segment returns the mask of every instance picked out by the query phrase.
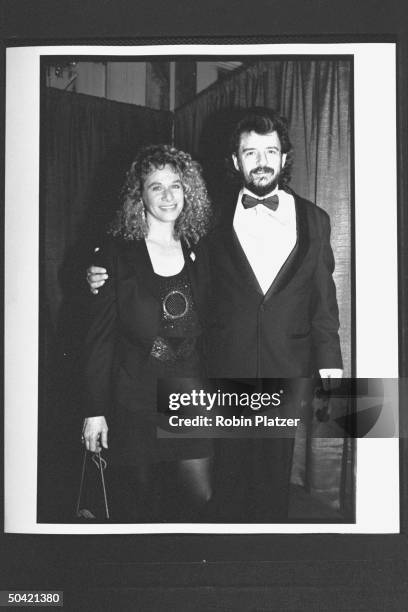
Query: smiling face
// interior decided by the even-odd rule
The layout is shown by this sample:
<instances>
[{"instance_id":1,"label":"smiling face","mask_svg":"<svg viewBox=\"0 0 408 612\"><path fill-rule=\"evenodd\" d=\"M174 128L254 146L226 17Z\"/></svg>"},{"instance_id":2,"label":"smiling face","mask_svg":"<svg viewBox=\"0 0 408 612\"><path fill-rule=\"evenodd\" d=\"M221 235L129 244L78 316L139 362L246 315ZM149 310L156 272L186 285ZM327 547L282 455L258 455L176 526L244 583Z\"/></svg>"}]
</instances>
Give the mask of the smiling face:
<instances>
[{"instance_id":1,"label":"smiling face","mask_svg":"<svg viewBox=\"0 0 408 612\"><path fill-rule=\"evenodd\" d=\"M162 168L153 170L144 180L142 195L144 205L146 209L147 222L154 220L164 223L174 223L182 211L184 203L184 194L182 182L180 176L171 166L167 164Z\"/></svg>"},{"instance_id":2,"label":"smiling face","mask_svg":"<svg viewBox=\"0 0 408 612\"><path fill-rule=\"evenodd\" d=\"M246 187L257 196L262 197L273 191L278 184L279 177L286 160L286 154L282 154L280 140L276 130L265 134L259 134L252 131L242 133L240 140L238 152L232 156L235 168L239 171Z\"/></svg>"}]
</instances>

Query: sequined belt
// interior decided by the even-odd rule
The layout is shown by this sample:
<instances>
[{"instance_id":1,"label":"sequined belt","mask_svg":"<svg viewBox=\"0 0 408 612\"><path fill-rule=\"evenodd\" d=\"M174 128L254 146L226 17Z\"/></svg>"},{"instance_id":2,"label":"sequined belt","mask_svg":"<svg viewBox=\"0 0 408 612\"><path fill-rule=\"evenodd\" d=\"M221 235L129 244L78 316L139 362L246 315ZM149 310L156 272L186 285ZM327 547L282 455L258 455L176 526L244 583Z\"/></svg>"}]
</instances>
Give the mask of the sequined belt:
<instances>
[{"instance_id":1,"label":"sequined belt","mask_svg":"<svg viewBox=\"0 0 408 612\"><path fill-rule=\"evenodd\" d=\"M172 362L189 358L194 352L196 344L196 338L186 338L181 342L177 348L173 348L166 339L158 336L155 339L152 346L150 354L153 358L166 362Z\"/></svg>"}]
</instances>

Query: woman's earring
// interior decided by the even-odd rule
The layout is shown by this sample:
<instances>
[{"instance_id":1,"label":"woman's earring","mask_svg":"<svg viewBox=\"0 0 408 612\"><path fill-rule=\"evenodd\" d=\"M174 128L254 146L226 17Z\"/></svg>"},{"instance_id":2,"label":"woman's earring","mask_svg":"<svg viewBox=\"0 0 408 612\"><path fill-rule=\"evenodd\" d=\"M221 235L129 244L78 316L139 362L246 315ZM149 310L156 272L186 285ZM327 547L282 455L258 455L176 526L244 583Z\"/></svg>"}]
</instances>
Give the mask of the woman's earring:
<instances>
[{"instance_id":1,"label":"woman's earring","mask_svg":"<svg viewBox=\"0 0 408 612\"><path fill-rule=\"evenodd\" d=\"M146 216L144 204L142 198L139 203L140 209L141 218L143 223L145 224L146 222Z\"/></svg>"}]
</instances>

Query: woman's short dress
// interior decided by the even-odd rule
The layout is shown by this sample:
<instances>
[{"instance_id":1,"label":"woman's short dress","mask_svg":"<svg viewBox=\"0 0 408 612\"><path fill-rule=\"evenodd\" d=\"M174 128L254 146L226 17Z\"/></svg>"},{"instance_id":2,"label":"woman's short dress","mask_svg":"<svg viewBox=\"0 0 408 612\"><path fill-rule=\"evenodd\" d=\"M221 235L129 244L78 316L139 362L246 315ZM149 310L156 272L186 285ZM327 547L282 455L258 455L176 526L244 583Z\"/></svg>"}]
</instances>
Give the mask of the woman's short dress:
<instances>
[{"instance_id":1,"label":"woman's short dress","mask_svg":"<svg viewBox=\"0 0 408 612\"><path fill-rule=\"evenodd\" d=\"M206 457L212 454L212 441L205 438L174 438L158 437L156 400L157 394L156 379L183 378L195 379L194 386L199 386L202 375L202 364L199 347L203 330L200 323L185 265L179 274L166 277L154 274L157 293L161 303L161 318L159 332L152 344L147 364L148 378L151 389L149 389L148 414L146 418L146 405L140 412L127 410L123 408L117 409L110 431L110 455L115 463L125 465L134 465Z\"/></svg>"}]
</instances>

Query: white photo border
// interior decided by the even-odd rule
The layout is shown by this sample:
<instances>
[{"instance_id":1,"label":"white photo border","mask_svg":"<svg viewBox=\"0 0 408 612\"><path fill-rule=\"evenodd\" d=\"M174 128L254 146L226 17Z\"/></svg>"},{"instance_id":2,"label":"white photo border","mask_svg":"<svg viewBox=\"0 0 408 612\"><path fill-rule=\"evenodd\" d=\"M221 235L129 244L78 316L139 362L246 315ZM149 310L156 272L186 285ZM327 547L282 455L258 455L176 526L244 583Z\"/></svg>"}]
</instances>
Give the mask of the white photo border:
<instances>
[{"instance_id":1,"label":"white photo border","mask_svg":"<svg viewBox=\"0 0 408 612\"><path fill-rule=\"evenodd\" d=\"M354 59L354 128L356 307L356 376L364 378L398 378L397 182L396 133L396 43L303 43L296 44L112 46L66 45L7 48L6 55L6 170L5 213L5 428L5 532L46 534L155 533L324 533L375 534L400 533L399 483L399 439L358 439L357 445L356 522L352 524L150 524L55 524L37 523L38 352L39 222L40 62L41 56L174 56L279 55L311 56L316 55L352 55ZM387 129L377 119L387 116ZM384 212L384 194L388 208ZM377 85L381 73L381 88Z\"/></svg>"}]
</instances>

